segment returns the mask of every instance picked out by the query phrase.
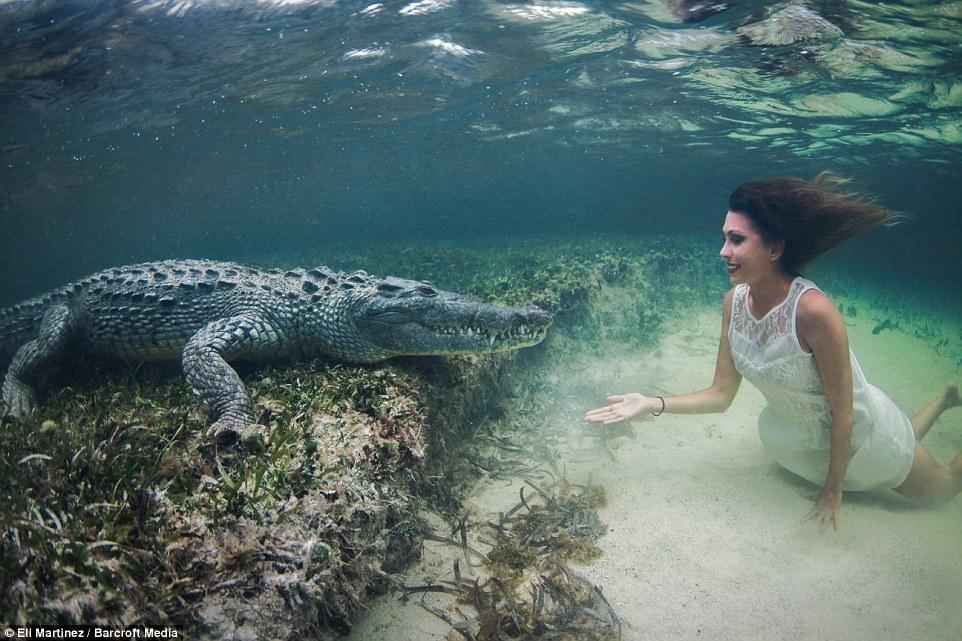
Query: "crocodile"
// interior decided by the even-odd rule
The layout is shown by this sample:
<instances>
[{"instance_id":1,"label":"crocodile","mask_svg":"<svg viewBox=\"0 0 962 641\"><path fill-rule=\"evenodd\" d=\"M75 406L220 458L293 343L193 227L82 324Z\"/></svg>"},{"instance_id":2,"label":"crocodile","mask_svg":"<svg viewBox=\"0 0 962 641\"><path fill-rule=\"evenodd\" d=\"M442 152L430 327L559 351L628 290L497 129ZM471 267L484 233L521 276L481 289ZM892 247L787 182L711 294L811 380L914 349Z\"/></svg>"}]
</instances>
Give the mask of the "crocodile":
<instances>
[{"instance_id":1,"label":"crocodile","mask_svg":"<svg viewBox=\"0 0 962 641\"><path fill-rule=\"evenodd\" d=\"M425 282L392 277L378 278L363 271L337 272L322 266L311 269L265 269L232 263L206 260L167 260L108 269L0 311L0 365L10 360L2 385L3 412L21 418L37 408L37 386L45 373L71 350L132 361L180 360L185 378L195 394L210 408L211 435L237 435L256 422L252 402L231 362L326 357L354 363L374 363L402 355L447 355L500 352L528 347L543 341L553 317L537 307L503 307L476 301Z\"/></svg>"}]
</instances>

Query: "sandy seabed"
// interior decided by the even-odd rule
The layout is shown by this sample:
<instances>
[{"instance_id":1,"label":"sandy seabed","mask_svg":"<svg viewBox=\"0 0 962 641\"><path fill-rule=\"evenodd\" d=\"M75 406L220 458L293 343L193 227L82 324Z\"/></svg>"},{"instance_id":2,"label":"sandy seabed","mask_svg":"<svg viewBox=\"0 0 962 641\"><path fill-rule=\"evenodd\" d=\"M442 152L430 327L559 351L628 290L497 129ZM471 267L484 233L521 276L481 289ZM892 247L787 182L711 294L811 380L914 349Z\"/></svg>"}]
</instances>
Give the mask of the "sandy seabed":
<instances>
[{"instance_id":1,"label":"sandy seabed","mask_svg":"<svg viewBox=\"0 0 962 641\"><path fill-rule=\"evenodd\" d=\"M721 323L720 309L692 309L654 349L583 357L556 373L560 392L551 421L568 435L561 459L569 480L606 485L610 499L600 515L610 529L598 542L604 556L576 569L600 587L622 620L624 640L853 641L959 641L962 637L962 497L937 508L922 508L891 493L847 493L843 500L840 531L824 533L805 517L819 489L778 468L764 452L756 432L756 418L765 401L747 382L726 414L647 418L610 435L604 448L580 417L585 410L601 404L605 394L632 391L667 394L682 393L711 383ZM962 378L958 363L910 333L885 331L874 334L870 312L846 319L851 344L870 382L885 390L910 415L949 381ZM350 639L369 641L430 641L462 637L419 605L417 597L401 604L396 594L379 598L358 622ZM488 480L480 484L466 507L479 519L514 506L524 480ZM962 446L962 410L947 411L924 441L937 460L947 463ZM428 542L421 564L407 573L409 584L444 575L461 550Z\"/></svg>"}]
</instances>

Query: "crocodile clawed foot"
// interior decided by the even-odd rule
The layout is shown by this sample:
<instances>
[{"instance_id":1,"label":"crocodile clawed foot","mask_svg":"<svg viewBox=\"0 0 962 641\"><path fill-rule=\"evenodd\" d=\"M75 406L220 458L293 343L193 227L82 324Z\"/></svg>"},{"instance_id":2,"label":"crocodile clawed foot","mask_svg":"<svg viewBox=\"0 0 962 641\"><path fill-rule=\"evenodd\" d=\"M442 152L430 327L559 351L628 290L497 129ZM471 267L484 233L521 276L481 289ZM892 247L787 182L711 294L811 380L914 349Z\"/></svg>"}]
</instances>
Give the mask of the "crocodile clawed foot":
<instances>
[{"instance_id":1,"label":"crocodile clawed foot","mask_svg":"<svg viewBox=\"0 0 962 641\"><path fill-rule=\"evenodd\" d=\"M208 431L208 436L219 451L228 450L240 447L249 451L260 451L264 449L266 442L266 436L267 428L262 425L232 418L225 417L213 422Z\"/></svg>"},{"instance_id":2,"label":"crocodile clawed foot","mask_svg":"<svg viewBox=\"0 0 962 641\"><path fill-rule=\"evenodd\" d=\"M27 416L33 413L37 406L36 397L34 392L31 387L17 381L11 381L9 378L4 381L2 394L3 398L3 415L8 415L20 418Z\"/></svg>"}]
</instances>

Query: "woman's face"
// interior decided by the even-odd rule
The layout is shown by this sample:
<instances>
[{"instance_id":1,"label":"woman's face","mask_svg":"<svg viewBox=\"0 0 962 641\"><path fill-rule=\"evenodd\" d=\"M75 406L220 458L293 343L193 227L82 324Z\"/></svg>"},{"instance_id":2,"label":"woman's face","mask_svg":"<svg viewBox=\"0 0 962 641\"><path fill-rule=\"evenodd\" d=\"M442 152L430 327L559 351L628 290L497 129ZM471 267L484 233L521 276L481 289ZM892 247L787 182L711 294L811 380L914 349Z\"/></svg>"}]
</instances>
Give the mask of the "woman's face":
<instances>
[{"instance_id":1,"label":"woman's face","mask_svg":"<svg viewBox=\"0 0 962 641\"><path fill-rule=\"evenodd\" d=\"M734 211L728 211L723 227L724 242L719 255L726 261L728 273L732 284L749 283L756 282L760 279L778 273L778 260L781 255L781 244L766 242L757 231L752 221L747 215Z\"/></svg>"}]
</instances>

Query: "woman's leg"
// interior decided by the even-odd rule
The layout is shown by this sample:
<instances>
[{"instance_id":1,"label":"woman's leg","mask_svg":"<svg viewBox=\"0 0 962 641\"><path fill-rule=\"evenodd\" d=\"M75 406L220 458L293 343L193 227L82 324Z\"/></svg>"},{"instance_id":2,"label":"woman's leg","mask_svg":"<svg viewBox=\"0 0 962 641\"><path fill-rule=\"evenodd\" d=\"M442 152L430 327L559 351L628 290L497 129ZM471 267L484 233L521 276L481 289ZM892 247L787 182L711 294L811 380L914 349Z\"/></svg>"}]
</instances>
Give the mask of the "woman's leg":
<instances>
[{"instance_id":1,"label":"woman's leg","mask_svg":"<svg viewBox=\"0 0 962 641\"><path fill-rule=\"evenodd\" d=\"M905 496L921 501L932 503L951 499L962 490L962 451L958 454L948 467L943 466L936 462L921 443L917 441L915 456L911 469L907 478L895 491Z\"/></svg>"},{"instance_id":2,"label":"woman's leg","mask_svg":"<svg viewBox=\"0 0 962 641\"><path fill-rule=\"evenodd\" d=\"M910 420L917 440L921 441L928 432L938 417L947 409L957 406L961 403L959 388L957 384L949 383L940 395L916 413Z\"/></svg>"},{"instance_id":3,"label":"woman's leg","mask_svg":"<svg viewBox=\"0 0 962 641\"><path fill-rule=\"evenodd\" d=\"M962 451L958 454L948 467L940 465L920 442L930 429L936 420L945 410L962 404L958 385L950 382L939 396L923 408L911 418L911 423L916 436L916 449L912 467L907 478L895 491L908 497L927 502L936 502L950 499L962 490Z\"/></svg>"}]
</instances>

